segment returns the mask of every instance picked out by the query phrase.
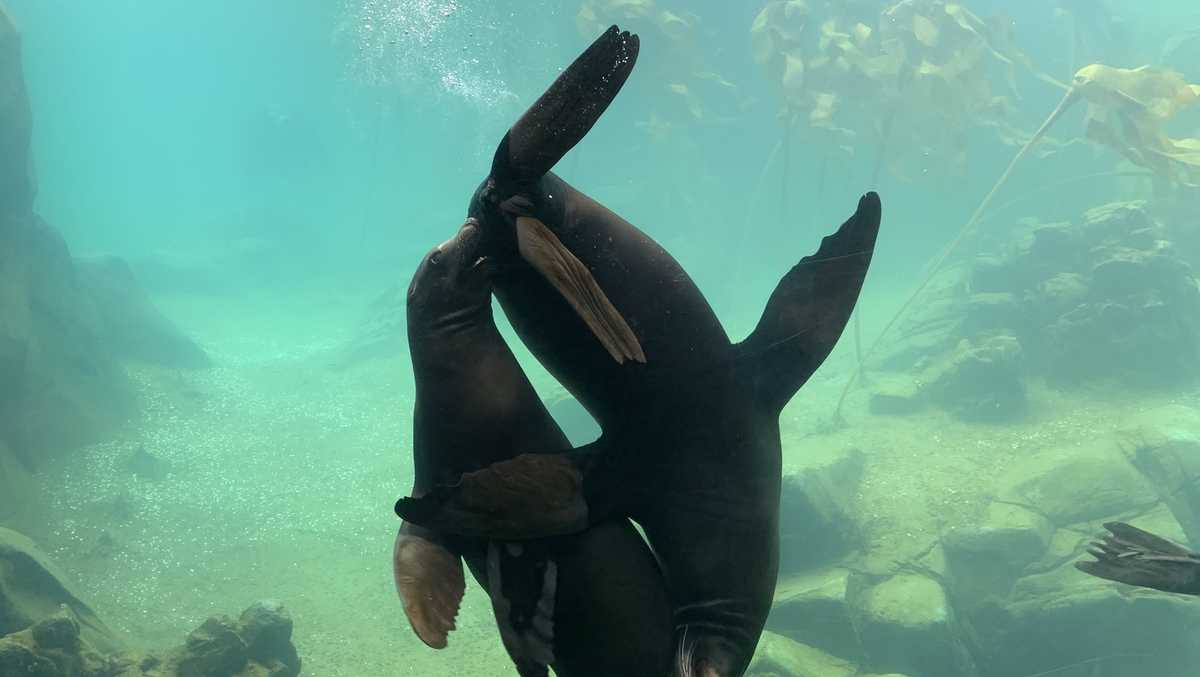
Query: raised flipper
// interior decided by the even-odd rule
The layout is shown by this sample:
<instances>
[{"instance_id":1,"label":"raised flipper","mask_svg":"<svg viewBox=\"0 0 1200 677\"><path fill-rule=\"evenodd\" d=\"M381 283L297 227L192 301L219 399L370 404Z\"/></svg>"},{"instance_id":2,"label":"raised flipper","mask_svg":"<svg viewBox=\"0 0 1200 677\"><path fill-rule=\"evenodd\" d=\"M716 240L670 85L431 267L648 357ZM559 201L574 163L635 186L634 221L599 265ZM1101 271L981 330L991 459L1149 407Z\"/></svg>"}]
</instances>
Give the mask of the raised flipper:
<instances>
[{"instance_id":1,"label":"raised flipper","mask_svg":"<svg viewBox=\"0 0 1200 677\"><path fill-rule=\"evenodd\" d=\"M1200 595L1200 555L1172 542L1125 523L1109 522L1104 525L1111 533L1090 544L1088 551L1097 560L1078 562L1074 565L1080 570L1094 576L1131 585L1184 594Z\"/></svg>"},{"instance_id":2,"label":"raised flipper","mask_svg":"<svg viewBox=\"0 0 1200 677\"><path fill-rule=\"evenodd\" d=\"M629 359L644 363L646 359L636 335L599 286L587 268L558 239L540 220L529 217L518 217L516 221L518 244L521 256L545 277L568 302L618 363L623 363Z\"/></svg>"},{"instance_id":3,"label":"raised flipper","mask_svg":"<svg viewBox=\"0 0 1200 677\"><path fill-rule=\"evenodd\" d=\"M584 492L585 459L596 453L582 449L564 454L524 454L463 475L457 484L437 486L419 498L400 498L395 507L396 513L404 520L438 532L492 540L521 540L565 535L579 532L585 529L593 515Z\"/></svg>"},{"instance_id":4,"label":"raised flipper","mask_svg":"<svg viewBox=\"0 0 1200 677\"><path fill-rule=\"evenodd\" d=\"M842 334L856 303L871 261L881 217L881 207L878 195L872 192L861 197L856 213L833 234L824 238L817 252L804 258L784 276L772 294L757 327L737 348L738 357L754 382L756 394L765 405L779 411L825 360Z\"/></svg>"},{"instance_id":5,"label":"raised flipper","mask_svg":"<svg viewBox=\"0 0 1200 677\"><path fill-rule=\"evenodd\" d=\"M620 31L614 24L571 64L509 130L495 153L491 173L493 178L502 185L512 186L539 179L545 174L588 133L617 95L633 69L637 59L640 45L638 35Z\"/></svg>"},{"instance_id":6,"label":"raised flipper","mask_svg":"<svg viewBox=\"0 0 1200 677\"><path fill-rule=\"evenodd\" d=\"M617 362L647 361L635 334L593 278L591 272L561 242L555 234L528 211L534 205L523 193L543 177L572 148L581 141L616 97L635 65L639 49L638 36L620 31L614 24L571 64L509 130L497 148L491 170L491 197L509 217L516 217L516 233L519 254L534 268L566 299Z\"/></svg>"},{"instance_id":7,"label":"raised flipper","mask_svg":"<svg viewBox=\"0 0 1200 677\"><path fill-rule=\"evenodd\" d=\"M420 639L431 648L440 649L447 647L448 634L455 629L455 620L465 592L465 583L461 558L441 544L435 534L410 524L404 524L398 531L393 550L393 564L394 582L411 626Z\"/></svg>"}]
</instances>

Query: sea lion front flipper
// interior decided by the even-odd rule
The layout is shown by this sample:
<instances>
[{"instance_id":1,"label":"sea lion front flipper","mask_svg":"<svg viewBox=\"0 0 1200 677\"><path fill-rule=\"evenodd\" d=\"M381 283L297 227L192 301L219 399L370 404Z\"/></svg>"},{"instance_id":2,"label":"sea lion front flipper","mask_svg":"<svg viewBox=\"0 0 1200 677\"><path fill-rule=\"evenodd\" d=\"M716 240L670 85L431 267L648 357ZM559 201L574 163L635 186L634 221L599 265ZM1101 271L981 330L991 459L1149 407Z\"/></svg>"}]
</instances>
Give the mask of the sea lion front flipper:
<instances>
[{"instance_id":1,"label":"sea lion front flipper","mask_svg":"<svg viewBox=\"0 0 1200 677\"><path fill-rule=\"evenodd\" d=\"M617 363L623 363L628 359L644 363L646 359L636 335L599 286L587 268L558 238L547 226L537 219L521 215L515 219L518 245L521 256L547 280L564 297Z\"/></svg>"},{"instance_id":2,"label":"sea lion front flipper","mask_svg":"<svg viewBox=\"0 0 1200 677\"><path fill-rule=\"evenodd\" d=\"M557 454L524 454L463 475L457 484L437 486L419 498L401 498L395 506L396 513L406 521L443 533L493 540L523 540L566 535L581 532L600 514L590 506L584 492L585 472L584 458L596 452L584 451L599 442L571 453Z\"/></svg>"},{"instance_id":3,"label":"sea lion front flipper","mask_svg":"<svg viewBox=\"0 0 1200 677\"><path fill-rule=\"evenodd\" d=\"M1097 560L1076 562L1076 568L1093 576L1136 586L1183 594L1200 595L1200 555L1158 536L1121 522L1111 522L1104 525L1111 533L1090 544L1088 551Z\"/></svg>"},{"instance_id":4,"label":"sea lion front flipper","mask_svg":"<svg viewBox=\"0 0 1200 677\"><path fill-rule=\"evenodd\" d=\"M861 198L855 214L833 234L824 238L817 252L804 258L785 275L771 295L760 321L751 334L737 346L738 354L755 386L756 395L775 411L780 410L825 360L842 334L856 303L871 261L881 219L881 207L878 195L872 191Z\"/></svg>"},{"instance_id":5,"label":"sea lion front flipper","mask_svg":"<svg viewBox=\"0 0 1200 677\"><path fill-rule=\"evenodd\" d=\"M455 629L455 620L465 592L465 582L461 558L440 544L432 534L406 523L398 530L393 551L393 571L395 585L411 627L424 643L434 649L446 648L448 634Z\"/></svg>"},{"instance_id":6,"label":"sea lion front flipper","mask_svg":"<svg viewBox=\"0 0 1200 677\"><path fill-rule=\"evenodd\" d=\"M504 185L539 179L547 172L586 135L617 95L634 67L638 56L640 43L638 35L622 32L614 24L598 38L566 69L510 129L501 142L493 158L492 177Z\"/></svg>"}]
</instances>

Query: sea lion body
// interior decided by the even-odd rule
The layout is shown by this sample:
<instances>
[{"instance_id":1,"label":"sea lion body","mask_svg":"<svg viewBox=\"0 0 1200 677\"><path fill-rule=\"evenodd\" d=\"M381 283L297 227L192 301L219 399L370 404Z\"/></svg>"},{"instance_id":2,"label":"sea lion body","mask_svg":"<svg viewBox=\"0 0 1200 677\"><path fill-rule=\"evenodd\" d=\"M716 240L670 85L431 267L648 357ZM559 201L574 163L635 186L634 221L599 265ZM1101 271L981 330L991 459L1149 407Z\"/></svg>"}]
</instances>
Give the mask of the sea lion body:
<instances>
[{"instance_id":1,"label":"sea lion body","mask_svg":"<svg viewBox=\"0 0 1200 677\"><path fill-rule=\"evenodd\" d=\"M519 471L502 462L417 499L400 499L396 511L407 519L457 533L516 539L570 533L613 515L630 515L642 525L664 571L674 611L677 674L692 677L737 677L747 668L770 610L778 570L781 449L778 416L784 405L830 353L849 317L869 266L880 219L878 196L864 195L854 216L780 280L754 333L733 345L705 298L680 265L650 237L548 171L557 159L577 142L614 97L633 65L624 55L637 40L612 28L577 59L500 142L490 174L471 198L468 214L479 222L489 250L502 262L494 276L495 294L519 337L537 358L600 423L603 435L571 456L584 479L576 501L555 498L536 510L502 478L524 473L527 486L537 486L538 458L525 459ZM578 295L594 293L562 281L586 272L635 336L623 345L610 317L600 317L600 302L581 312ZM549 234L567 252L532 258L521 241L522 219ZM580 266L556 270L557 258L572 257ZM636 344L642 359L624 359ZM592 97L590 105L568 105ZM610 68L594 60L613 59Z\"/></svg>"},{"instance_id":2,"label":"sea lion body","mask_svg":"<svg viewBox=\"0 0 1200 677\"><path fill-rule=\"evenodd\" d=\"M444 646L464 590L460 555L490 597L504 644L522 675L544 675L551 664L560 677L598 677L615 674L660 677L668 672L672 649L670 608L660 570L644 541L625 518L607 520L579 534L515 544L445 534L405 522L397 535L394 562L397 586L415 630L430 646ZM414 495L422 495L437 484L455 481L460 475L525 452L549 453L571 448L566 438L544 406L492 320L488 272L475 259L476 227L470 224L424 259L409 290L409 340L416 384L414 416Z\"/></svg>"}]
</instances>

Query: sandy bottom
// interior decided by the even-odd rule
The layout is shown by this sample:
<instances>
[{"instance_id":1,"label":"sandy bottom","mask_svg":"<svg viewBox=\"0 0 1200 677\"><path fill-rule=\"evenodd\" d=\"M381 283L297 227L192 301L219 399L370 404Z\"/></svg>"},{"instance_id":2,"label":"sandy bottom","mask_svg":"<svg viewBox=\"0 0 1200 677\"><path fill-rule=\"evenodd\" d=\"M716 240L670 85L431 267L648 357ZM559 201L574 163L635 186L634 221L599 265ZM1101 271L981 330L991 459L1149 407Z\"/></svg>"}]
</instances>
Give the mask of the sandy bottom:
<instances>
[{"instance_id":1,"label":"sandy bottom","mask_svg":"<svg viewBox=\"0 0 1200 677\"><path fill-rule=\"evenodd\" d=\"M48 529L37 536L109 624L139 644L176 645L210 614L236 614L257 599L280 599L296 620L294 638L308 674L322 677L400 675L513 675L495 630L486 598L472 584L448 650L426 649L409 630L392 587L389 552L397 523L391 504L410 487L411 373L401 342L396 357L337 372L324 366L321 356L350 335L358 315L377 289L234 298L175 297L160 299L160 305L211 353L220 366L196 373L131 366L145 409L121 440L94 446L42 474ZM828 433L826 423L852 363L846 341L784 413L784 441L789 460L847 445L863 449L868 462L858 506L868 525L872 553L917 553L927 550L941 528L970 521L986 502L992 478L1036 449L1097 435L1136 411L1178 400L1200 406L1196 392L1172 399L1092 394L1069 396L1035 388L1030 421L1010 426L966 425L936 411L903 418L869 416L864 391L853 394L845 408L848 426ZM167 463L171 474L156 482L132 474L125 464L138 445ZM891 299L867 299L867 305L891 306ZM543 373L535 375L539 388L551 387Z\"/></svg>"}]
</instances>

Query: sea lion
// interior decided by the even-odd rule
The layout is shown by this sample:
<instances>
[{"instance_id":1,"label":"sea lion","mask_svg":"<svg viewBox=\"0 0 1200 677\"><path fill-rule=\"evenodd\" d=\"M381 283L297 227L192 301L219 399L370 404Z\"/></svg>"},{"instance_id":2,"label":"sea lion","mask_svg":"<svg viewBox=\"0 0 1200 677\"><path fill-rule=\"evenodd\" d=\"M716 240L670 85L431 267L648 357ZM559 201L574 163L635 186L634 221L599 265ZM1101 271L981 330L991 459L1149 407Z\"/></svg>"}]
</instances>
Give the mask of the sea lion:
<instances>
[{"instance_id":1,"label":"sea lion","mask_svg":"<svg viewBox=\"0 0 1200 677\"><path fill-rule=\"evenodd\" d=\"M1081 571L1100 578L1162 591L1200 596L1200 554L1160 537L1122 522L1108 522L1103 525L1110 533L1091 543L1087 551L1097 560L1077 562L1075 566Z\"/></svg>"},{"instance_id":2,"label":"sea lion","mask_svg":"<svg viewBox=\"0 0 1200 677\"><path fill-rule=\"evenodd\" d=\"M419 498L401 498L395 509L404 519L451 533L513 539L573 533L609 515L629 515L642 525L664 569L675 613L678 674L717 677L742 674L751 658L771 604L778 567L778 517L781 476L780 410L830 353L851 314L871 260L880 220L880 201L873 192L862 197L854 216L781 279L752 335L733 345L704 297L676 260L644 233L548 171L583 136L624 83L638 39L612 27L575 61L501 140L490 174L471 199L468 215L480 222L488 247L503 262L494 278L496 295L516 331L532 352L602 425L601 439L570 454L521 457L466 475ZM646 359L620 363L546 274L515 253L512 232L545 229L582 264L635 335ZM528 492L553 478L555 488L577 483L577 492Z\"/></svg>"},{"instance_id":3,"label":"sea lion","mask_svg":"<svg viewBox=\"0 0 1200 677\"><path fill-rule=\"evenodd\" d=\"M618 675L661 677L669 672L672 653L671 611L662 575L647 545L626 518L608 520L576 535L517 544L450 536L405 522L395 541L393 564L396 585L412 627L425 643L436 648L445 647L465 588L460 556L466 559L474 576L489 593L505 647L522 675L545 675L549 664L560 677L596 677ZM415 495L490 463L511 458L519 451L555 452L571 446L546 409L496 327L492 316L488 261L478 255L479 227L469 221L455 237L431 251L418 267L407 294L409 344L416 382L414 424Z\"/></svg>"}]
</instances>

